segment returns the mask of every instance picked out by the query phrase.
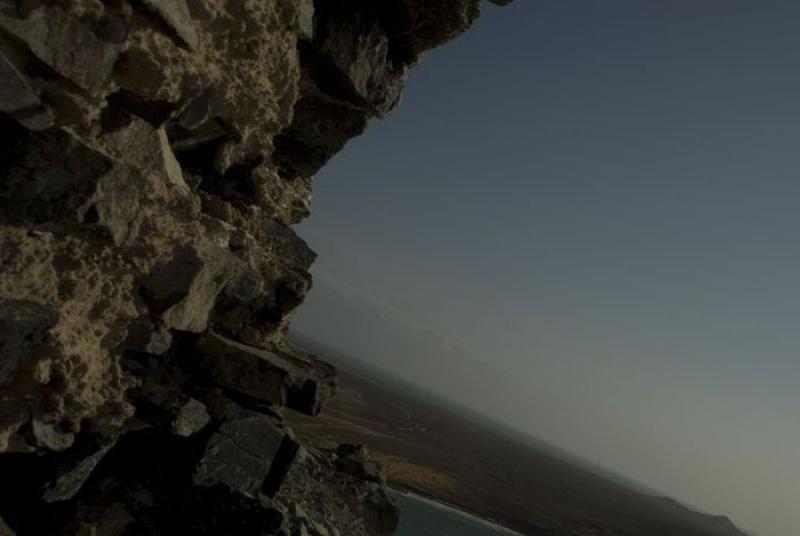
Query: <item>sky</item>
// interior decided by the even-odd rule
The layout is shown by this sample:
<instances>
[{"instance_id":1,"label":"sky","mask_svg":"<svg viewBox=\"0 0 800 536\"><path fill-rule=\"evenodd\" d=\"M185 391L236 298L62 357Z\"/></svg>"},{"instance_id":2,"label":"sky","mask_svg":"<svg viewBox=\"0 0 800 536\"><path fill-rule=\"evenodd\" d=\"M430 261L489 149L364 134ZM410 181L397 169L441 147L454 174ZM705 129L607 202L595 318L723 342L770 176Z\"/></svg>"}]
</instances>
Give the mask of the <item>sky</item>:
<instances>
[{"instance_id":1,"label":"sky","mask_svg":"<svg viewBox=\"0 0 800 536\"><path fill-rule=\"evenodd\" d=\"M761 0L521 0L503 9L488 5L470 33L428 55L412 73L401 106L350 144L316 177L312 216L298 231L320 255L315 269L316 287L298 313L294 327L388 368L544 440L704 510L728 515L741 527L763 536L800 535L800 240L800 30L800 2Z\"/></svg>"}]
</instances>

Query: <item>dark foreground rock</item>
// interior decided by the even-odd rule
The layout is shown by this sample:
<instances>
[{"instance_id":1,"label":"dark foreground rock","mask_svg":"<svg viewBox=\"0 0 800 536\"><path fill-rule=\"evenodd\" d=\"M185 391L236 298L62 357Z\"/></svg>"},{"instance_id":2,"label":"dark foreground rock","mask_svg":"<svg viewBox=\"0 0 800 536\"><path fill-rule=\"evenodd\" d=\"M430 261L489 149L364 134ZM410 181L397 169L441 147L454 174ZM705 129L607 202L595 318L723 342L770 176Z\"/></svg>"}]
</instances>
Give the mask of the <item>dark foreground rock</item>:
<instances>
[{"instance_id":1,"label":"dark foreground rock","mask_svg":"<svg viewBox=\"0 0 800 536\"><path fill-rule=\"evenodd\" d=\"M316 255L291 227L309 214L312 176L372 119L386 115L399 101L407 73L425 51L465 31L479 14L479 0L267 0L232 2L225 0L78 0L57 2L0 0L0 476L0 534L341 534L389 534L397 520L378 469L359 448L319 451L301 445L281 417L284 406L314 416L335 390L335 370L317 359L289 348L285 338L291 314L311 287L310 267Z\"/></svg>"}]
</instances>

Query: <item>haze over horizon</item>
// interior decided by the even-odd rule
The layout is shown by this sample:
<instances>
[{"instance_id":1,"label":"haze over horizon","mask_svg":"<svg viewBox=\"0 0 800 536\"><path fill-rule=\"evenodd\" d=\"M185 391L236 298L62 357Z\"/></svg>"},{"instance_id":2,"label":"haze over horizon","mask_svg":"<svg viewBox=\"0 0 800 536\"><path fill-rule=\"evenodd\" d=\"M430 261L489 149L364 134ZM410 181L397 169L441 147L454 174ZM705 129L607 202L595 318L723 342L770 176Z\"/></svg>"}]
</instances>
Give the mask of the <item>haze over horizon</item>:
<instances>
[{"instance_id":1,"label":"haze over horizon","mask_svg":"<svg viewBox=\"0 0 800 536\"><path fill-rule=\"evenodd\" d=\"M799 535L800 443L800 340L797 336L800 304L798 228L800 111L800 3L772 1L519 0L502 10L489 7L471 32L428 56L411 76L404 102L385 120L371 125L368 134L350 143L315 180L313 216L298 231L319 254L316 283L293 326L358 357L368 357L450 397L467 403L517 428L703 510L730 516L738 526L764 536ZM448 366L463 355L465 367Z\"/></svg>"}]
</instances>

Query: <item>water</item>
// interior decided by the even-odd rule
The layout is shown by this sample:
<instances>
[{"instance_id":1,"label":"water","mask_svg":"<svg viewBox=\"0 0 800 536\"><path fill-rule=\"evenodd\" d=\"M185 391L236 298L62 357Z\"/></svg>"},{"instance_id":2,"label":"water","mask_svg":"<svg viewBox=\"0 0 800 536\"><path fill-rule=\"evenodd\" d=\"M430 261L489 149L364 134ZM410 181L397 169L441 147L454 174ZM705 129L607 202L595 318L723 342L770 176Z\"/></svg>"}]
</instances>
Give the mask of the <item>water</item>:
<instances>
[{"instance_id":1,"label":"water","mask_svg":"<svg viewBox=\"0 0 800 536\"><path fill-rule=\"evenodd\" d=\"M392 495L399 505L400 518L399 527L394 536L522 536L521 534L438 502L409 493L393 490Z\"/></svg>"}]
</instances>

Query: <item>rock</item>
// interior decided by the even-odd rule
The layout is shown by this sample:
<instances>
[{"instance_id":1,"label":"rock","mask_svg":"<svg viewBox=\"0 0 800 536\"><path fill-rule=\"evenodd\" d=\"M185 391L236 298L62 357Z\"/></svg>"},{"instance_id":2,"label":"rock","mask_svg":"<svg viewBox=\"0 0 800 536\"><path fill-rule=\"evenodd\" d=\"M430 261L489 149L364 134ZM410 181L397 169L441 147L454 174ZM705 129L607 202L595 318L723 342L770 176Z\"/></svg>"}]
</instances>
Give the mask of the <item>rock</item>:
<instances>
[{"instance_id":1,"label":"rock","mask_svg":"<svg viewBox=\"0 0 800 536\"><path fill-rule=\"evenodd\" d=\"M5 171L3 179L0 183L0 221L36 223L58 219L70 219L74 221L81 221L86 204L97 188L99 180L111 170L113 164L107 157L88 147L73 134L61 131L51 131L38 135L21 130L4 132L4 143L0 150L0 163Z\"/></svg>"},{"instance_id":2,"label":"rock","mask_svg":"<svg viewBox=\"0 0 800 536\"><path fill-rule=\"evenodd\" d=\"M52 423L44 422L35 418L32 421L32 434L35 440L36 445L53 451L62 451L68 449L74 444L75 438L74 434L63 430L58 426Z\"/></svg>"},{"instance_id":3,"label":"rock","mask_svg":"<svg viewBox=\"0 0 800 536\"><path fill-rule=\"evenodd\" d=\"M30 52L39 60L82 89L94 94L100 94L110 81L112 70L120 52L120 45L103 41L86 22L72 12L56 6L51 6L48 10L38 9L31 12L29 16L21 18L10 15L7 9L0 11L0 28L25 44Z\"/></svg>"},{"instance_id":4,"label":"rock","mask_svg":"<svg viewBox=\"0 0 800 536\"><path fill-rule=\"evenodd\" d=\"M295 29L299 38L303 40L310 40L313 38L314 30L314 4L313 0L298 0L297 4L297 21Z\"/></svg>"},{"instance_id":5,"label":"rock","mask_svg":"<svg viewBox=\"0 0 800 536\"><path fill-rule=\"evenodd\" d=\"M291 226L308 216L313 176L338 150L398 103L407 73L426 50L465 30L478 14L478 0L281 0L258 2L164 0L98 1L0 0L0 469L8 478L0 480L0 513L20 534L292 534L389 534L397 519L377 467L359 448L318 452L299 445L279 415L285 406L313 416L335 389L335 370L312 356L291 349L286 340L291 314L309 292L314 253ZM283 514L302 504L305 515L293 524Z\"/></svg>"},{"instance_id":6,"label":"rock","mask_svg":"<svg viewBox=\"0 0 800 536\"><path fill-rule=\"evenodd\" d=\"M156 266L142 282L140 293L152 310L160 314L165 324L171 328L194 332L202 332L206 328L209 316L218 295L233 275L236 266L233 258L219 248L208 243L195 246L183 246L175 249L169 262Z\"/></svg>"},{"instance_id":7,"label":"rock","mask_svg":"<svg viewBox=\"0 0 800 536\"><path fill-rule=\"evenodd\" d=\"M335 450L325 450L301 449L292 465L278 494L276 500L290 511L297 512L296 506L300 504L302 517L295 526L304 526L309 534L314 534L309 529L316 527L327 529L333 526L342 534L387 535L393 534L399 521L396 507L386 491L385 484L380 480L363 479L362 470L351 471L354 467L350 462L360 463L354 460L342 463L341 455L346 459L357 451L356 459L363 457L363 461L372 464L365 451L347 445L340 453Z\"/></svg>"},{"instance_id":8,"label":"rock","mask_svg":"<svg viewBox=\"0 0 800 536\"><path fill-rule=\"evenodd\" d=\"M12 380L17 369L35 345L45 337L48 331L58 323L58 313L50 307L34 302L26 300L1 300L0 305L0 386Z\"/></svg>"},{"instance_id":9,"label":"rock","mask_svg":"<svg viewBox=\"0 0 800 536\"><path fill-rule=\"evenodd\" d=\"M191 399L181 408L173 423L173 430L175 434L184 437L189 437L195 434L204 428L210 421L210 417L204 403Z\"/></svg>"},{"instance_id":10,"label":"rock","mask_svg":"<svg viewBox=\"0 0 800 536\"><path fill-rule=\"evenodd\" d=\"M13 116L19 123L32 130L43 130L52 126L54 121L53 114L41 101L24 76L18 71L7 57L0 50L0 112L6 113Z\"/></svg>"},{"instance_id":11,"label":"rock","mask_svg":"<svg viewBox=\"0 0 800 536\"><path fill-rule=\"evenodd\" d=\"M60 509L51 512L64 512L68 504L73 508L71 521L65 525L64 516L39 514L39 523L25 524L25 534L81 534L80 530L88 530L90 534L114 535L137 534L181 534L202 535L235 534L250 535L277 534L284 518L270 503L269 498L247 496L221 482L207 485L194 485L193 478L197 470L202 470L203 462L213 459L217 452L206 452L204 447L215 436L203 434L188 439L177 436L165 430L147 428L127 433L109 452L70 502L56 505ZM232 468L226 465L216 466L223 473ZM245 433L238 437L247 444ZM224 454L228 446L219 443Z\"/></svg>"},{"instance_id":12,"label":"rock","mask_svg":"<svg viewBox=\"0 0 800 536\"><path fill-rule=\"evenodd\" d=\"M0 186L0 206L3 210L0 220L35 223L51 220L59 220L101 226L118 245L135 238L141 219L141 202L147 185L138 170L113 160L101 152L91 147L72 133L65 131L49 131L43 135L23 134L13 137L11 143L0 149L0 164L9 171Z\"/></svg>"},{"instance_id":13,"label":"rock","mask_svg":"<svg viewBox=\"0 0 800 536\"><path fill-rule=\"evenodd\" d=\"M480 13L480 0L439 0L435 3L428 0L403 0L396 2L386 3L382 13L382 18L387 27L387 33L397 37L392 44L392 56L398 61L408 65L414 64L424 52L441 45L469 28Z\"/></svg>"},{"instance_id":14,"label":"rock","mask_svg":"<svg viewBox=\"0 0 800 536\"><path fill-rule=\"evenodd\" d=\"M103 142L105 147L111 155L149 172L157 174L165 179L166 183L184 190L188 190L180 167L170 146L166 131L162 128L156 129L143 120L124 114L116 120L121 123L103 137Z\"/></svg>"},{"instance_id":15,"label":"rock","mask_svg":"<svg viewBox=\"0 0 800 536\"><path fill-rule=\"evenodd\" d=\"M405 67L393 64L389 58L389 39L378 19L365 13L359 13L348 16L333 16L322 22L320 36L316 41L319 57L317 61L330 62L316 68L327 75L333 69L337 74L332 78L341 82L341 88L337 88L337 93L346 97L354 106L364 106L372 115L385 115L397 102L403 89L406 73Z\"/></svg>"},{"instance_id":16,"label":"rock","mask_svg":"<svg viewBox=\"0 0 800 536\"><path fill-rule=\"evenodd\" d=\"M382 473L378 465L370 456L367 448L361 445L342 444L335 449L336 457L336 465L340 470L364 480L376 482L383 482L384 478Z\"/></svg>"},{"instance_id":17,"label":"rock","mask_svg":"<svg viewBox=\"0 0 800 536\"><path fill-rule=\"evenodd\" d=\"M275 151L273 157L283 176L295 180L315 175L349 140L362 134L366 128L369 114L344 102L310 89L295 105L294 119L291 125L274 139Z\"/></svg>"},{"instance_id":18,"label":"rock","mask_svg":"<svg viewBox=\"0 0 800 536\"><path fill-rule=\"evenodd\" d=\"M13 532L4 521L1 517L0 519L0 536L15 536L14 530Z\"/></svg>"},{"instance_id":19,"label":"rock","mask_svg":"<svg viewBox=\"0 0 800 536\"><path fill-rule=\"evenodd\" d=\"M50 503L66 501L74 497L92 473L97 465L110 450L111 446L106 446L97 450L79 461L73 467L67 467L52 481L43 490L42 497L45 502Z\"/></svg>"},{"instance_id":20,"label":"rock","mask_svg":"<svg viewBox=\"0 0 800 536\"><path fill-rule=\"evenodd\" d=\"M311 415L318 413L324 401L332 394L335 387L334 372L332 368L320 362L316 362L285 354L281 355L240 344L217 335L208 334L201 337L196 346L195 364L210 380L216 384L251 398L278 405L287 405L292 408Z\"/></svg>"},{"instance_id":21,"label":"rock","mask_svg":"<svg viewBox=\"0 0 800 536\"><path fill-rule=\"evenodd\" d=\"M182 41L192 49L197 48L198 44L198 37L195 27L188 9L184 0L139 0L146 6L159 16Z\"/></svg>"},{"instance_id":22,"label":"rock","mask_svg":"<svg viewBox=\"0 0 800 536\"><path fill-rule=\"evenodd\" d=\"M279 488L297 450L297 443L286 432L280 429L267 417L256 414L247 414L236 419L223 423L211 438L194 476L195 486L212 487L221 484L236 492L249 497L256 497L262 493L271 495Z\"/></svg>"},{"instance_id":23,"label":"rock","mask_svg":"<svg viewBox=\"0 0 800 536\"><path fill-rule=\"evenodd\" d=\"M145 319L141 319L131 323L128 327L128 336L124 344L125 348L133 351L138 352L156 355L163 355L170 349L172 342L172 336L170 332L162 326L157 326Z\"/></svg>"}]
</instances>

